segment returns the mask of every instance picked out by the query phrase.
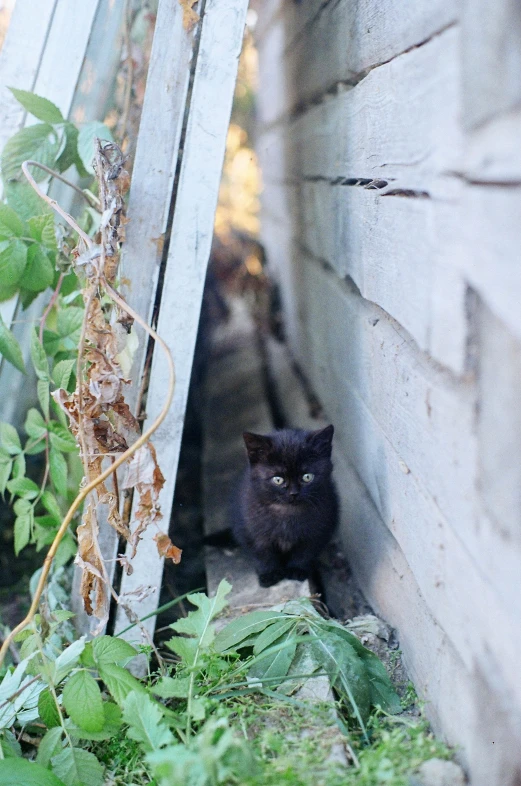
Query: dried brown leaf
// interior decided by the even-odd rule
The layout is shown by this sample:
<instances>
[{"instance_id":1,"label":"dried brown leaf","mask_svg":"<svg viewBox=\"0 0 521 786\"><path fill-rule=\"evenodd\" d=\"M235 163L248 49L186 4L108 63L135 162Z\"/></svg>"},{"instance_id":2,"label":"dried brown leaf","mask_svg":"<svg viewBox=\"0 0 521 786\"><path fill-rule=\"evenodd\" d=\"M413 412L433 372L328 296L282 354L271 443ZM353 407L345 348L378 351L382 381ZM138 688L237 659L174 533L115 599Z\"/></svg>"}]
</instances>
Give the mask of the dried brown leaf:
<instances>
[{"instance_id":1,"label":"dried brown leaf","mask_svg":"<svg viewBox=\"0 0 521 786\"><path fill-rule=\"evenodd\" d=\"M159 555L172 560L174 564L179 564L181 560L182 550L174 545L166 533L159 532L153 538L156 543Z\"/></svg>"},{"instance_id":2,"label":"dried brown leaf","mask_svg":"<svg viewBox=\"0 0 521 786\"><path fill-rule=\"evenodd\" d=\"M78 552L75 562L82 567L83 571L80 588L85 610L88 615L94 615L101 620L108 620L108 591L104 579L104 569L100 554L98 539L98 525L95 506L91 500L84 511L82 524L77 528ZM92 599L92 593L94 593L94 606Z\"/></svg>"},{"instance_id":3,"label":"dried brown leaf","mask_svg":"<svg viewBox=\"0 0 521 786\"><path fill-rule=\"evenodd\" d=\"M183 11L183 25L186 31L189 32L193 29L198 22L200 18L199 14L193 10L193 6L197 5L198 0L178 0L181 6Z\"/></svg>"}]
</instances>

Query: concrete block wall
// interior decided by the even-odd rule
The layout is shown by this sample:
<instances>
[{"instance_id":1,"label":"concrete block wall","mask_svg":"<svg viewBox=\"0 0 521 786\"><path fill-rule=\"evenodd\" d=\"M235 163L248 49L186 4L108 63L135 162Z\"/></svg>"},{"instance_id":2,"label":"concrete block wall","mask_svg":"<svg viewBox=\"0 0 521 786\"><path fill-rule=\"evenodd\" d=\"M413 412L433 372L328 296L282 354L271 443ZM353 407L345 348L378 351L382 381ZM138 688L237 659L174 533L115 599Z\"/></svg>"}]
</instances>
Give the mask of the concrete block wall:
<instances>
[{"instance_id":1,"label":"concrete block wall","mask_svg":"<svg viewBox=\"0 0 521 786\"><path fill-rule=\"evenodd\" d=\"M259 16L256 31L260 65L257 146L263 174L262 233L272 275L280 283L289 347L335 426L337 479L343 502L342 534L356 576L375 609L397 628L405 658L435 729L458 747L474 786L521 786L521 274L521 6L513 0L451 2L446 0L266 0L256 5Z\"/></svg>"}]
</instances>

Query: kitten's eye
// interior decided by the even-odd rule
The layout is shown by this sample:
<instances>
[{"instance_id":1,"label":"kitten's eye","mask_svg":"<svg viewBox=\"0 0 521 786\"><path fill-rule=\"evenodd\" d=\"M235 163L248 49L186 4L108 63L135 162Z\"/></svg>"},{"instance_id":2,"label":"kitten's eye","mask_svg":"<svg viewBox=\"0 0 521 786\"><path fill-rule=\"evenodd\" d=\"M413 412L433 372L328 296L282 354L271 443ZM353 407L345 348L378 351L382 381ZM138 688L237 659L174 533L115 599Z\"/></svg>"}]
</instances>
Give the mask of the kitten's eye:
<instances>
[{"instance_id":1,"label":"kitten's eye","mask_svg":"<svg viewBox=\"0 0 521 786\"><path fill-rule=\"evenodd\" d=\"M310 483L314 478L314 474L310 473L306 473L302 476L302 480L306 483Z\"/></svg>"},{"instance_id":2,"label":"kitten's eye","mask_svg":"<svg viewBox=\"0 0 521 786\"><path fill-rule=\"evenodd\" d=\"M283 477L279 476L274 476L273 478L272 476L272 481L275 485L280 486L284 483L284 481Z\"/></svg>"}]
</instances>

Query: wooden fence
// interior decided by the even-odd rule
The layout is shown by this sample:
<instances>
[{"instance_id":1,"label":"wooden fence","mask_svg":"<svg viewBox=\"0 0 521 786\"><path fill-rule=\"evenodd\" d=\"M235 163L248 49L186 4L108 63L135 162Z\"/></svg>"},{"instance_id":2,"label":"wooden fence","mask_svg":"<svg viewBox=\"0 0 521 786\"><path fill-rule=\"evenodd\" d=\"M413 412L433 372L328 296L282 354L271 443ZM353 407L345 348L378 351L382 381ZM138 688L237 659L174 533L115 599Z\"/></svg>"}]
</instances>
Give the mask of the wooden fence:
<instances>
[{"instance_id":1,"label":"wooden fence","mask_svg":"<svg viewBox=\"0 0 521 786\"><path fill-rule=\"evenodd\" d=\"M147 321L157 309L157 331L165 340L175 361L176 383L172 408L153 438L158 460L166 480L159 501L167 530L170 518L192 361L226 140L247 8L247 0L201 0L192 10L193 25L186 25L187 5L174 0L159 0L154 35L129 197L127 231L120 270L127 284L126 299ZM121 52L121 25L127 4L124 0L43 0L36 10L30 0L18 0L0 60L0 81L4 103L0 120L0 142L4 142L26 120L7 90L9 86L35 91L56 103L65 116L77 121L76 110L82 109L82 119L102 120ZM151 532L144 533L133 573L122 575L120 593L138 617L149 615L157 608L163 565ZM166 359L154 352L147 396L145 428L154 421L163 407L169 387ZM2 400L0 419L15 421L21 390L31 391L20 373L4 362L1 381L9 392ZM131 377L133 383L127 400L135 407L145 360L148 336L141 330ZM119 544L115 531L100 518L100 544L112 579ZM43 295L14 329L26 352L31 324L41 314ZM77 592L72 594L79 627L87 633L90 627ZM20 310L15 299L2 305L2 314L8 326ZM116 633L129 626L126 615L119 606L114 617ZM135 628L125 637L141 640L140 628ZM152 634L156 618L150 615L145 625Z\"/></svg>"},{"instance_id":2,"label":"wooden fence","mask_svg":"<svg viewBox=\"0 0 521 786\"><path fill-rule=\"evenodd\" d=\"M397 627L406 662L435 728L460 749L475 786L520 786L521 682L519 671L521 644L521 144L521 16L518 5L506 0L497 3L401 0L310 0L304 3L272 0L256 4L259 15L256 31L260 64L258 148L264 183L262 227L271 270L281 287L289 347L335 426L337 480L343 503L342 535L354 570L374 608Z\"/></svg>"}]
</instances>

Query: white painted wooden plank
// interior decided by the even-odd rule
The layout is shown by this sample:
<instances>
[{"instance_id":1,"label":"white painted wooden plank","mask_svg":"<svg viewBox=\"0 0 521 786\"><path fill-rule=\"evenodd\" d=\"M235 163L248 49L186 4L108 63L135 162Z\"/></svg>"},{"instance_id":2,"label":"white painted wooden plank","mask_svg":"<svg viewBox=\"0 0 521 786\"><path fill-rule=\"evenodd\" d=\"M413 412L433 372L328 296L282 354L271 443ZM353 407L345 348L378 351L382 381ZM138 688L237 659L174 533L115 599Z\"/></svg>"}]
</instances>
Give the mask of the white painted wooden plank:
<instances>
[{"instance_id":1,"label":"white painted wooden plank","mask_svg":"<svg viewBox=\"0 0 521 786\"><path fill-rule=\"evenodd\" d=\"M467 128L475 128L514 108L519 108L521 101L521 81L519 77L521 70L521 16L517 0L497 0L491 3L486 0L466 0L462 6L463 122Z\"/></svg>"},{"instance_id":2,"label":"white painted wooden plank","mask_svg":"<svg viewBox=\"0 0 521 786\"><path fill-rule=\"evenodd\" d=\"M389 182L389 188L411 189L429 192L433 196L448 198L458 193L458 183L445 175L455 170L461 162L462 134L459 124L460 103L459 92L459 31L451 28L425 45L405 54L372 71L355 87L315 105L289 125L284 139L280 140L280 131L272 129L261 136L258 147L266 177L289 178L359 178L382 179Z\"/></svg>"},{"instance_id":3,"label":"white painted wooden plank","mask_svg":"<svg viewBox=\"0 0 521 786\"><path fill-rule=\"evenodd\" d=\"M254 31L256 42L259 43L267 33L274 22L281 14L285 0L251 0L250 6L258 15Z\"/></svg>"},{"instance_id":4,"label":"white painted wooden plank","mask_svg":"<svg viewBox=\"0 0 521 786\"><path fill-rule=\"evenodd\" d=\"M150 319L155 298L157 277L163 254L164 236L172 195L173 180L177 160L192 58L193 37L184 30L182 22L182 8L169 0L160 0L158 9L144 101L137 144L127 213L129 222L126 228L126 241L122 251L121 267L122 277L129 280L124 291L135 309L146 319ZM134 359L133 383L141 379L147 337L138 327L140 344ZM132 391L129 397L134 405L138 393Z\"/></svg>"},{"instance_id":5,"label":"white painted wooden plank","mask_svg":"<svg viewBox=\"0 0 521 786\"><path fill-rule=\"evenodd\" d=\"M519 252L521 241L521 187L487 186L468 185L465 189L462 201L461 222L457 260L469 282L478 292L491 309L509 328L517 338L521 340L521 269Z\"/></svg>"},{"instance_id":6,"label":"white painted wooden plank","mask_svg":"<svg viewBox=\"0 0 521 786\"><path fill-rule=\"evenodd\" d=\"M14 8L4 43L0 52L0 151L4 146L6 141L22 124L26 112L15 99L7 87L15 87L26 90L33 90L36 77L44 49L57 0L41 0L38 15L34 11L34 3L30 0L18 0ZM7 325L11 325L17 305L17 297L0 304L0 314ZM2 187L0 182L0 197L2 192ZM3 363L0 358L0 368Z\"/></svg>"},{"instance_id":7,"label":"white painted wooden plank","mask_svg":"<svg viewBox=\"0 0 521 786\"><path fill-rule=\"evenodd\" d=\"M45 1L35 14L34 4L28 5L22 0L19 9L16 4L8 38L12 42L0 57L0 80L2 92L7 92L11 98L6 99L6 107L12 106L14 99L6 88L9 84L41 94L58 105L65 117L69 114L95 14L100 0L85 0L79 9L71 0L58 0L53 4L52 11ZM0 306L3 319L9 327L18 311L23 321L15 330L15 334L28 358L30 320L36 318L41 312L45 296L41 296L22 315L17 296ZM9 385L9 393L3 400L1 407L1 417L11 423L19 408L25 377L0 360L3 386ZM27 125L37 122L33 117L26 116L23 110L7 114L3 127L1 143L14 133L13 123L17 117L19 126L24 118ZM19 62L26 57L26 48L31 50L34 44L34 51L28 58L28 64L20 69ZM42 26L40 30L34 32L33 21L35 17ZM27 25L29 34L35 35L34 42L28 40L25 30ZM70 56L63 57L65 39ZM5 83L4 79L12 77L16 82ZM15 36L19 36L17 53ZM12 58L12 62L4 61L4 57ZM1 68L5 62L5 71Z\"/></svg>"},{"instance_id":8,"label":"white painted wooden plank","mask_svg":"<svg viewBox=\"0 0 521 786\"><path fill-rule=\"evenodd\" d=\"M462 661L446 634L431 615L413 572L397 543L384 525L356 473L343 457L337 455L335 462L343 513L343 531L345 547L355 574L375 609L397 629L404 662L420 696L425 699L425 711L436 732L457 748L456 757L468 768L472 786L515 786L518 747L515 740L519 730L519 706L514 703L510 690L503 706L505 687L501 680L497 661L489 660L484 674L477 666L470 671Z\"/></svg>"},{"instance_id":9,"label":"white painted wooden plank","mask_svg":"<svg viewBox=\"0 0 521 786\"><path fill-rule=\"evenodd\" d=\"M458 19L458 6L449 0L387 0L383 3L376 3L372 0L362 0L362 2L333 2L325 5L315 21L304 29L296 42L288 47L287 58L289 101L291 106L302 104L320 95L338 83L357 79L366 71L425 41Z\"/></svg>"},{"instance_id":10,"label":"white painted wooden plank","mask_svg":"<svg viewBox=\"0 0 521 786\"><path fill-rule=\"evenodd\" d=\"M257 104L258 122L261 127L269 125L283 115L287 108L289 95L283 58L285 43L285 27L283 18L279 16L271 24L268 32L263 36L258 36L256 28L255 35L258 52L259 71L257 97Z\"/></svg>"},{"instance_id":11,"label":"white painted wooden plank","mask_svg":"<svg viewBox=\"0 0 521 786\"><path fill-rule=\"evenodd\" d=\"M513 184L521 182L521 146L518 142L521 138L521 109L502 114L490 119L486 125L480 127L471 133L467 134L464 159L462 163L461 174L471 180L483 183L498 183Z\"/></svg>"},{"instance_id":12,"label":"white painted wooden plank","mask_svg":"<svg viewBox=\"0 0 521 786\"><path fill-rule=\"evenodd\" d=\"M213 223L239 57L242 46L247 0L208 0L205 9L195 73L168 258L158 324L158 331L168 343L175 361L177 380L175 396L169 414L153 439L166 481L160 497L166 527L170 517L181 438L204 281L213 232ZM168 374L165 359L155 352L147 403L147 424L152 421L163 405L167 387ZM148 531L140 546L140 575L147 575L159 583L162 572L162 560L158 557L152 531ZM129 592L140 582L135 572L132 577L124 576L121 592ZM158 599L150 597L139 605L139 615L154 609ZM115 629L121 629L125 624L122 613L118 612ZM154 630L155 618L148 620L150 632Z\"/></svg>"},{"instance_id":13,"label":"white painted wooden plank","mask_svg":"<svg viewBox=\"0 0 521 786\"><path fill-rule=\"evenodd\" d=\"M521 386L521 342L513 337L504 324L495 317L483 303L477 305L479 361L479 413L478 422L479 470L478 489L481 500L490 517L495 523L495 533L507 544L511 544L515 551L521 551L521 463L519 456L521 441L521 409L519 405ZM518 584L519 575L514 573L509 577L513 588ZM497 565L499 570L506 570L508 566Z\"/></svg>"},{"instance_id":14,"label":"white painted wooden plank","mask_svg":"<svg viewBox=\"0 0 521 786\"><path fill-rule=\"evenodd\" d=\"M265 247L269 272L272 279L278 285L282 301L284 317L284 329L293 347L301 347L303 339L299 318L299 313L298 303L294 295L298 290L297 284L298 278L298 266L292 262L292 234L287 225L271 219L265 212L261 226L261 239Z\"/></svg>"},{"instance_id":15,"label":"white painted wooden plank","mask_svg":"<svg viewBox=\"0 0 521 786\"><path fill-rule=\"evenodd\" d=\"M83 64L95 16L100 0L83 0L79 4L71 0L58 0L56 6L36 79L34 85L34 92L47 98L58 106L66 118L69 114L81 69Z\"/></svg>"},{"instance_id":16,"label":"white painted wooden plank","mask_svg":"<svg viewBox=\"0 0 521 786\"><path fill-rule=\"evenodd\" d=\"M490 649L501 663L504 681L521 700L521 685L518 679L516 647L521 645L521 631L515 622L521 610L521 594L501 577L487 572L487 556L482 554L474 508L476 465L476 440L473 431L474 393L460 385L454 386L446 375L436 373L403 339L398 328L382 318L374 326L370 321L377 313L354 294L339 289L335 279L313 263L306 263L304 285L308 307L305 326L308 350L308 367L313 385L337 428L339 442L356 467L384 521L398 541L433 614L451 638L468 667ZM510 631L508 642L490 642L489 630L491 616ZM497 538L495 546L508 564L521 556Z\"/></svg>"},{"instance_id":17,"label":"white painted wooden plank","mask_svg":"<svg viewBox=\"0 0 521 786\"><path fill-rule=\"evenodd\" d=\"M181 5L162 0L158 7L139 132L136 149L127 215L129 219L126 229L126 241L123 247L120 267L122 278L127 281L125 294L134 307L145 319L150 320L155 299L157 276L162 257L164 233L172 196L172 188L187 94L193 43L193 36L183 29ZM127 399L131 409L135 409L143 371L147 341L146 332L134 325L140 343L135 353ZM100 544L106 559L109 578L113 581L119 538L107 521L100 521ZM78 94L76 110L85 116L87 107L92 100L92 77L99 64L96 58L90 57ZM81 599L77 597L76 611L82 629L86 632L98 622L89 620L84 614ZM136 566L138 584L147 585L151 580ZM105 32L104 20L100 19L102 26L101 35ZM74 579L79 582L79 570ZM157 593L152 600L157 604Z\"/></svg>"},{"instance_id":18,"label":"white painted wooden plank","mask_svg":"<svg viewBox=\"0 0 521 786\"><path fill-rule=\"evenodd\" d=\"M21 125L26 113L7 88L12 87L32 91L45 47L57 0L40 0L36 14L33 0L17 0L0 54L0 150L8 139Z\"/></svg>"},{"instance_id":19,"label":"white painted wooden plank","mask_svg":"<svg viewBox=\"0 0 521 786\"><path fill-rule=\"evenodd\" d=\"M286 233L316 257L329 263L341 278L351 277L365 299L375 302L406 329L422 349L429 352L438 361L458 373L465 372L467 329L465 297L466 283L454 260L454 253L458 214L454 204L438 200L419 198L382 197L377 189L369 190L359 186L336 186L323 182L304 182L299 187L267 181L263 195L263 221L269 223L262 235L283 231L273 227L273 222L286 224ZM291 202L294 221L281 208ZM273 241L267 237L265 242L270 249Z\"/></svg>"}]
</instances>

